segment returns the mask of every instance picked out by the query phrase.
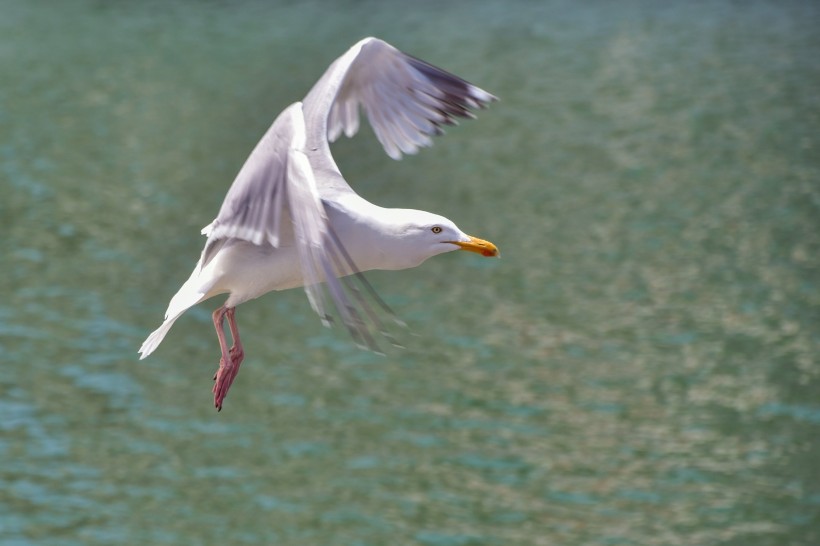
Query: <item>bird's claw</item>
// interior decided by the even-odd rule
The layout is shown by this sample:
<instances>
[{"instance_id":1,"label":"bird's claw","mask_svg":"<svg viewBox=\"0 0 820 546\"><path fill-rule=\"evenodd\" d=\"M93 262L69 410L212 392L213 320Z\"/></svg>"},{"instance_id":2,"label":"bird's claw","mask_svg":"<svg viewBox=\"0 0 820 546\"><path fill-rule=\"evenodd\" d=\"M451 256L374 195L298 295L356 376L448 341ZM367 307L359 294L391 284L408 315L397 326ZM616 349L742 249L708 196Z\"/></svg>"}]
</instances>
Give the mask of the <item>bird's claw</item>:
<instances>
[{"instance_id":1,"label":"bird's claw","mask_svg":"<svg viewBox=\"0 0 820 546\"><path fill-rule=\"evenodd\" d=\"M226 362L224 358L220 359L219 367L214 376L215 383L212 389L214 396L214 404L218 411L221 411L224 400L239 370L240 365L244 357L244 353L241 348L234 346L229 350L229 362Z\"/></svg>"}]
</instances>

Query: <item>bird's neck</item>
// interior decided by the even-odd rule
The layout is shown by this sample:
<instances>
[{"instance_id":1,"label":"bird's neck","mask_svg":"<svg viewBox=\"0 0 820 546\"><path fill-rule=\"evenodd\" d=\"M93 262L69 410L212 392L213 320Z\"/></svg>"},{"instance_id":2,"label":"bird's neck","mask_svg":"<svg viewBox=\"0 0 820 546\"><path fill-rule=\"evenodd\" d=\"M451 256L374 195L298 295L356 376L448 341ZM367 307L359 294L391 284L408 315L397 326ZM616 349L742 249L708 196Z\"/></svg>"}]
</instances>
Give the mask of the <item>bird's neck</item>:
<instances>
[{"instance_id":1,"label":"bird's neck","mask_svg":"<svg viewBox=\"0 0 820 546\"><path fill-rule=\"evenodd\" d=\"M410 268L419 265L426 257L413 255L403 244L406 224L413 211L408 209L397 209L380 207L353 195L357 201L354 205L353 200L342 200L336 203L334 208L328 208L330 222L359 271L365 271L374 269L395 270Z\"/></svg>"}]
</instances>

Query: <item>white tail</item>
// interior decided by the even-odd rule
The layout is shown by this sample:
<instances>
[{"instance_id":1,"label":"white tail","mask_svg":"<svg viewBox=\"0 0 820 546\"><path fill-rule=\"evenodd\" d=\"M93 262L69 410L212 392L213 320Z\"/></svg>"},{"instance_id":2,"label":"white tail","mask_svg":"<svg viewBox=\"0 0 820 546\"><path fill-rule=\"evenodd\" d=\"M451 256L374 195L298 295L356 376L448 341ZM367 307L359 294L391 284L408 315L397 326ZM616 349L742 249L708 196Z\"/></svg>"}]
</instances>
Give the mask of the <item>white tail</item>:
<instances>
[{"instance_id":1,"label":"white tail","mask_svg":"<svg viewBox=\"0 0 820 546\"><path fill-rule=\"evenodd\" d=\"M142 345L139 350L141 360L150 355L160 344L174 323L186 310L200 302L206 297L206 293L201 291L198 280L198 276L200 272L200 266L198 264L191 276L174 296L171 300L165 315L165 319L162 325L149 335Z\"/></svg>"},{"instance_id":2,"label":"white tail","mask_svg":"<svg viewBox=\"0 0 820 546\"><path fill-rule=\"evenodd\" d=\"M156 349L172 326L176 319L180 317L183 313L180 313L170 319L166 319L160 327L150 334L139 349L140 356L140 360L144 359L152 353Z\"/></svg>"}]
</instances>

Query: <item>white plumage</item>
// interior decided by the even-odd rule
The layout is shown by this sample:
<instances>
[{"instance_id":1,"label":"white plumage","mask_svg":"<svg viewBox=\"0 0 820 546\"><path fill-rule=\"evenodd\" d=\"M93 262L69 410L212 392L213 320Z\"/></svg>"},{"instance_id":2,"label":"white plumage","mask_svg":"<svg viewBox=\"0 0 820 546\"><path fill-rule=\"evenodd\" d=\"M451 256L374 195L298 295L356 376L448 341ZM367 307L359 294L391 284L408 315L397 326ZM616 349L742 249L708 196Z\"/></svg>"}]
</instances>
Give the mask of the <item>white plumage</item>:
<instances>
[{"instance_id":1,"label":"white plumage","mask_svg":"<svg viewBox=\"0 0 820 546\"><path fill-rule=\"evenodd\" d=\"M395 160L431 144L431 137L442 133L441 126L454 123L454 117L474 117L468 109L482 107L496 98L455 76L404 53L376 38L366 38L353 46L327 69L302 102L291 104L276 119L246 161L229 190L215 220L201 231L208 239L194 271L169 303L163 324L146 339L139 351L143 359L155 350L174 323L191 306L219 294L229 293L226 303L213 314L222 353L213 391L215 404L219 410L244 356L234 316L237 305L271 291L304 286L311 305L326 324L332 320L328 300L357 343L376 350L373 328L387 335L378 310L393 315L360 273L372 269L402 269L412 267L437 254L462 249L493 257L499 253L493 244L464 234L451 220L421 210L380 208L357 195L343 178L331 154L328 144L342 134L353 136L359 128L359 109L363 108L385 152ZM229 349L222 325L227 316L234 344Z\"/></svg>"}]
</instances>

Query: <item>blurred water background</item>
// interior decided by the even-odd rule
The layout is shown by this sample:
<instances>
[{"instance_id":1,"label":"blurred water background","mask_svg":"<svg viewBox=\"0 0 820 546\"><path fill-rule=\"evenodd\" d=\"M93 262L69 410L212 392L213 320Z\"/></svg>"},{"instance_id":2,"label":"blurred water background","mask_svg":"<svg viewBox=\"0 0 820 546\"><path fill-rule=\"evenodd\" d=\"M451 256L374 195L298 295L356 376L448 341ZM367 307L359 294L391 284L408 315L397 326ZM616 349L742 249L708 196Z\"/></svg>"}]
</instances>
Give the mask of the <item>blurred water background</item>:
<instances>
[{"instance_id":1,"label":"blurred water background","mask_svg":"<svg viewBox=\"0 0 820 546\"><path fill-rule=\"evenodd\" d=\"M820 545L820 4L813 1L498 1L494 2L0 1L0 545L152 545ZM416 270L370 274L369 279L410 327L406 348L382 357L356 349L343 330L324 330L300 290L266 296L239 308L248 359L220 414L213 410L210 387L219 352L208 314L222 299L199 306L179 321L156 354L140 363L135 352L192 268L204 241L198 230L213 219L231 179L279 110L301 97L335 57L365 35L374 35L480 85L503 99L475 121L465 122L421 154L396 163L385 156L369 129L333 147L342 170L358 191L377 204L433 210L501 246L501 261L457 253L436 258Z\"/></svg>"}]
</instances>

